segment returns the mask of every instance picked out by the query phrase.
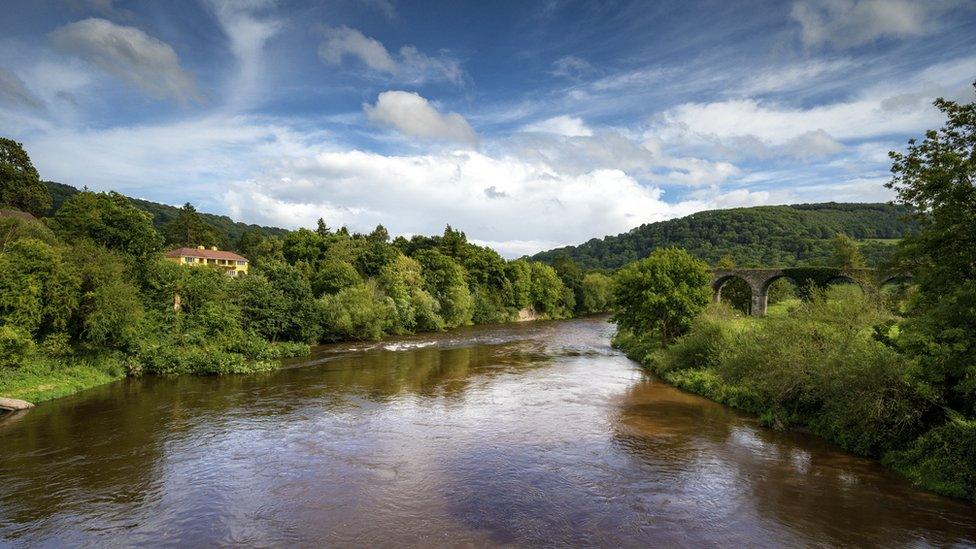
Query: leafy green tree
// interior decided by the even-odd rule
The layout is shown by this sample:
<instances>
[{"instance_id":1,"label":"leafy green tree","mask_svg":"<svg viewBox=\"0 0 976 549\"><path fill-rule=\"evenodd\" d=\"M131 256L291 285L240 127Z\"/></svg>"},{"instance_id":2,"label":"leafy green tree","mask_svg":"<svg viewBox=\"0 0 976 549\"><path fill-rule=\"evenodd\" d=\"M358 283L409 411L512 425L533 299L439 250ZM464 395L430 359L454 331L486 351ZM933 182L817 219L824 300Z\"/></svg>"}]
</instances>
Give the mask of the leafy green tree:
<instances>
[{"instance_id":1,"label":"leafy green tree","mask_svg":"<svg viewBox=\"0 0 976 549\"><path fill-rule=\"evenodd\" d=\"M32 214L39 217L46 214L51 206L51 198L47 188L40 180L39 175L21 144L7 138L0 138L0 208L15 208Z\"/></svg>"},{"instance_id":2,"label":"leafy green tree","mask_svg":"<svg viewBox=\"0 0 976 549\"><path fill-rule=\"evenodd\" d=\"M582 311L586 313L594 313L605 312L610 309L612 298L612 282L611 278L601 273L593 272L585 275L582 284Z\"/></svg>"},{"instance_id":3,"label":"leafy green tree","mask_svg":"<svg viewBox=\"0 0 976 549\"><path fill-rule=\"evenodd\" d=\"M221 246L223 238L220 231L205 221L192 204L186 203L180 210L176 218L163 226L161 231L165 239L167 245L176 247Z\"/></svg>"},{"instance_id":4,"label":"leafy green tree","mask_svg":"<svg viewBox=\"0 0 976 549\"><path fill-rule=\"evenodd\" d=\"M529 262L522 260L515 260L508 263L505 267L505 274L510 284L509 288L508 305L517 309L521 309L532 305L532 268Z\"/></svg>"},{"instance_id":5,"label":"leafy green tree","mask_svg":"<svg viewBox=\"0 0 976 549\"><path fill-rule=\"evenodd\" d=\"M83 239L70 250L69 256L80 279L80 295L77 319L72 322L71 328L76 339L98 348L128 350L133 348L142 334L144 311L138 288L132 279L130 263L124 255L109 250Z\"/></svg>"},{"instance_id":6,"label":"leafy green tree","mask_svg":"<svg viewBox=\"0 0 976 549\"><path fill-rule=\"evenodd\" d=\"M258 266L265 261L280 261L284 260L282 239L276 236L270 236L264 235L261 231L254 229L243 232L235 245L236 251L241 255L247 258L254 265Z\"/></svg>"},{"instance_id":7,"label":"leafy green tree","mask_svg":"<svg viewBox=\"0 0 976 549\"><path fill-rule=\"evenodd\" d=\"M395 316L395 306L392 300L384 295L373 282L345 288L335 295L327 295L321 299L323 331L325 338L332 341L347 340L379 340L385 333L385 329L390 323L391 317Z\"/></svg>"},{"instance_id":8,"label":"leafy green tree","mask_svg":"<svg viewBox=\"0 0 976 549\"><path fill-rule=\"evenodd\" d=\"M861 269L865 267L865 263L857 242L845 234L840 233L835 236L832 241L833 251L830 263L831 266L843 269Z\"/></svg>"},{"instance_id":9,"label":"leafy green tree","mask_svg":"<svg viewBox=\"0 0 976 549\"><path fill-rule=\"evenodd\" d=\"M583 282L584 274L574 261L566 254L561 254L554 260L552 265L560 279L566 287L570 289L573 297L573 301L575 305L582 307L583 301Z\"/></svg>"},{"instance_id":10,"label":"leafy green tree","mask_svg":"<svg viewBox=\"0 0 976 549\"><path fill-rule=\"evenodd\" d=\"M296 267L282 262L268 262L260 268L259 272L267 278L275 291L281 294L287 315L279 333L273 335L272 341L280 340L306 342L313 342L319 337L319 330L318 313L315 308L313 292L310 283L303 273Z\"/></svg>"},{"instance_id":11,"label":"leafy green tree","mask_svg":"<svg viewBox=\"0 0 976 549\"><path fill-rule=\"evenodd\" d=\"M363 279L359 274L355 267L348 263L337 259L330 258L323 261L318 264L312 277L311 284L314 295L319 296L338 293L342 289L363 283Z\"/></svg>"},{"instance_id":12,"label":"leafy green tree","mask_svg":"<svg viewBox=\"0 0 976 549\"><path fill-rule=\"evenodd\" d=\"M50 334L67 332L72 318L78 310L81 280L77 272L66 258L66 249L30 238L25 238L11 243L0 255L0 319L3 323L16 326L38 341Z\"/></svg>"},{"instance_id":13,"label":"leafy green tree","mask_svg":"<svg viewBox=\"0 0 976 549\"><path fill-rule=\"evenodd\" d=\"M255 272L245 276L237 277L231 282L232 288L230 294L236 305L240 308L242 316L242 327L268 340L276 340L285 332L291 321L291 313L290 308L293 304L281 289L276 287L268 278L259 272Z\"/></svg>"},{"instance_id":14,"label":"leafy green tree","mask_svg":"<svg viewBox=\"0 0 976 549\"><path fill-rule=\"evenodd\" d=\"M531 284L530 299L536 312L553 318L557 318L564 315L564 302L565 296L563 292L564 286L553 267L539 262L530 262L531 276Z\"/></svg>"},{"instance_id":15,"label":"leafy green tree","mask_svg":"<svg viewBox=\"0 0 976 549\"><path fill-rule=\"evenodd\" d=\"M675 248L661 248L652 252L648 258L630 264L620 269L614 277L613 289L615 308L613 319L622 328L637 334L652 333L665 345L687 331L695 317L703 311L711 299L710 278L706 264L694 258L686 250Z\"/></svg>"},{"instance_id":16,"label":"leafy green tree","mask_svg":"<svg viewBox=\"0 0 976 549\"><path fill-rule=\"evenodd\" d=\"M293 264L299 261L304 261L310 264L314 264L324 255L328 242L325 237L321 236L315 232L305 228L301 228L284 236L283 243L283 253L284 257L288 262Z\"/></svg>"},{"instance_id":17,"label":"leafy green tree","mask_svg":"<svg viewBox=\"0 0 976 549\"><path fill-rule=\"evenodd\" d=\"M68 241L76 241L86 239L110 249L138 257L145 257L158 251L162 245L162 239L153 226L151 216L133 206L126 197L115 192L105 193L98 193L83 191L71 197L63 203L51 221L50 226L59 236Z\"/></svg>"},{"instance_id":18,"label":"leafy green tree","mask_svg":"<svg viewBox=\"0 0 976 549\"><path fill-rule=\"evenodd\" d=\"M473 300L466 281L466 274L462 266L450 257L435 249L426 249L418 252L414 257L422 266L425 283L425 290L440 303L440 314L444 321L446 327L454 327L470 323L473 315Z\"/></svg>"},{"instance_id":19,"label":"leafy green tree","mask_svg":"<svg viewBox=\"0 0 976 549\"><path fill-rule=\"evenodd\" d=\"M893 180L887 185L896 191L899 201L910 208L918 227L917 233L909 235L902 241L900 253L904 266L910 269L918 285L918 296L911 311L913 318L906 325L900 340L911 352L921 357L926 375L931 383L944 389L949 405L971 416L976 416L976 335L976 182L976 103L962 104L939 98L934 105L947 116L947 121L941 129L928 131L921 143L911 139L906 153L891 152Z\"/></svg>"},{"instance_id":20,"label":"leafy green tree","mask_svg":"<svg viewBox=\"0 0 976 549\"><path fill-rule=\"evenodd\" d=\"M389 232L387 230L381 223L368 235L368 239L374 242L381 243L385 243L389 242L390 238Z\"/></svg>"}]
</instances>

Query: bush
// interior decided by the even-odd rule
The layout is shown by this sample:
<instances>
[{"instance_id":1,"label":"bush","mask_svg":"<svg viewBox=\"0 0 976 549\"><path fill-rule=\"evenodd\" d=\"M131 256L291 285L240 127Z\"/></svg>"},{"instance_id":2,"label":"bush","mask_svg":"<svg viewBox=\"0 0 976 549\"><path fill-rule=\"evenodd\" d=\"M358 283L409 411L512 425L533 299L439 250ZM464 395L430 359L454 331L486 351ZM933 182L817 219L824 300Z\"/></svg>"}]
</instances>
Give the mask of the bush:
<instances>
[{"instance_id":1,"label":"bush","mask_svg":"<svg viewBox=\"0 0 976 549\"><path fill-rule=\"evenodd\" d=\"M33 353L35 345L33 340L27 332L16 326L6 325L0 325L0 366L7 367L17 367L28 357Z\"/></svg>"},{"instance_id":2,"label":"bush","mask_svg":"<svg viewBox=\"0 0 976 549\"><path fill-rule=\"evenodd\" d=\"M931 430L916 440L907 450L888 453L884 459L884 463L896 469L917 484L946 495L976 500L976 421L955 418L942 425Z\"/></svg>"}]
</instances>

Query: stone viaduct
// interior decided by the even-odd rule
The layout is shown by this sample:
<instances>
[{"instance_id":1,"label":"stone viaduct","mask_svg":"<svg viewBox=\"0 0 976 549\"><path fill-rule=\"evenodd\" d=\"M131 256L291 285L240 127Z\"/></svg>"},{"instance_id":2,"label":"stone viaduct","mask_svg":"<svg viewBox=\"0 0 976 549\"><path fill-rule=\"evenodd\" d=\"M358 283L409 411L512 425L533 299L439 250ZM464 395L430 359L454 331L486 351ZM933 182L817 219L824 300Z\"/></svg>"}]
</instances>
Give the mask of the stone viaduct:
<instances>
[{"instance_id":1,"label":"stone viaduct","mask_svg":"<svg viewBox=\"0 0 976 549\"><path fill-rule=\"evenodd\" d=\"M878 288L887 283L910 278L904 273L879 271L874 269L836 269L817 267L809 268L751 268L711 269L712 279L713 301L720 302L722 287L733 278L739 278L748 284L751 290L751 314L755 316L765 316L767 308L769 286L779 278L788 278L798 285L804 282L812 280L822 285L837 283L854 283L860 285L863 289ZM811 278L812 273L817 278Z\"/></svg>"}]
</instances>

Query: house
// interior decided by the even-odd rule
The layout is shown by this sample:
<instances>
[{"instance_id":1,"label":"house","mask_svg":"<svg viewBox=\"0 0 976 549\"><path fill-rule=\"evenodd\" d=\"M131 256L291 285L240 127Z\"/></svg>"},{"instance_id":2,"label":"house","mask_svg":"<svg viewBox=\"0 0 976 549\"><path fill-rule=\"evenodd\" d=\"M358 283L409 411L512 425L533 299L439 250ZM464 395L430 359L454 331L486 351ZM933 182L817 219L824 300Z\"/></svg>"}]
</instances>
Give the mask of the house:
<instances>
[{"instance_id":1,"label":"house","mask_svg":"<svg viewBox=\"0 0 976 549\"><path fill-rule=\"evenodd\" d=\"M219 250L215 247L207 248L201 245L195 248L184 247L168 251L164 254L167 259L183 265L201 266L205 265L224 270L229 277L248 273L249 261L245 258L232 252Z\"/></svg>"}]
</instances>

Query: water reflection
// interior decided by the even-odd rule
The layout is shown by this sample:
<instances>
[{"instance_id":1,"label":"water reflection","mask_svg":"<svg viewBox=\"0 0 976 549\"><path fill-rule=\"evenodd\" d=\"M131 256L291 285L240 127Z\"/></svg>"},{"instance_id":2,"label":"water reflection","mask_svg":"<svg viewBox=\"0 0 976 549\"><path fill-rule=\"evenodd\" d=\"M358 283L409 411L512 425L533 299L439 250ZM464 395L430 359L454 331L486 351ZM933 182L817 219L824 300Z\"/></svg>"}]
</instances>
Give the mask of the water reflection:
<instances>
[{"instance_id":1,"label":"water reflection","mask_svg":"<svg viewBox=\"0 0 976 549\"><path fill-rule=\"evenodd\" d=\"M599 319L474 328L455 333L407 338L392 342L322 347L310 359L285 370L256 376L129 380L45 405L24 415L0 418L0 540L33 545L134 544L358 545L403 546L460 545L712 545L972 543L976 506L919 492L873 462L853 458L807 435L774 433L731 411L646 378L632 363L608 347L611 326Z\"/></svg>"}]
</instances>

